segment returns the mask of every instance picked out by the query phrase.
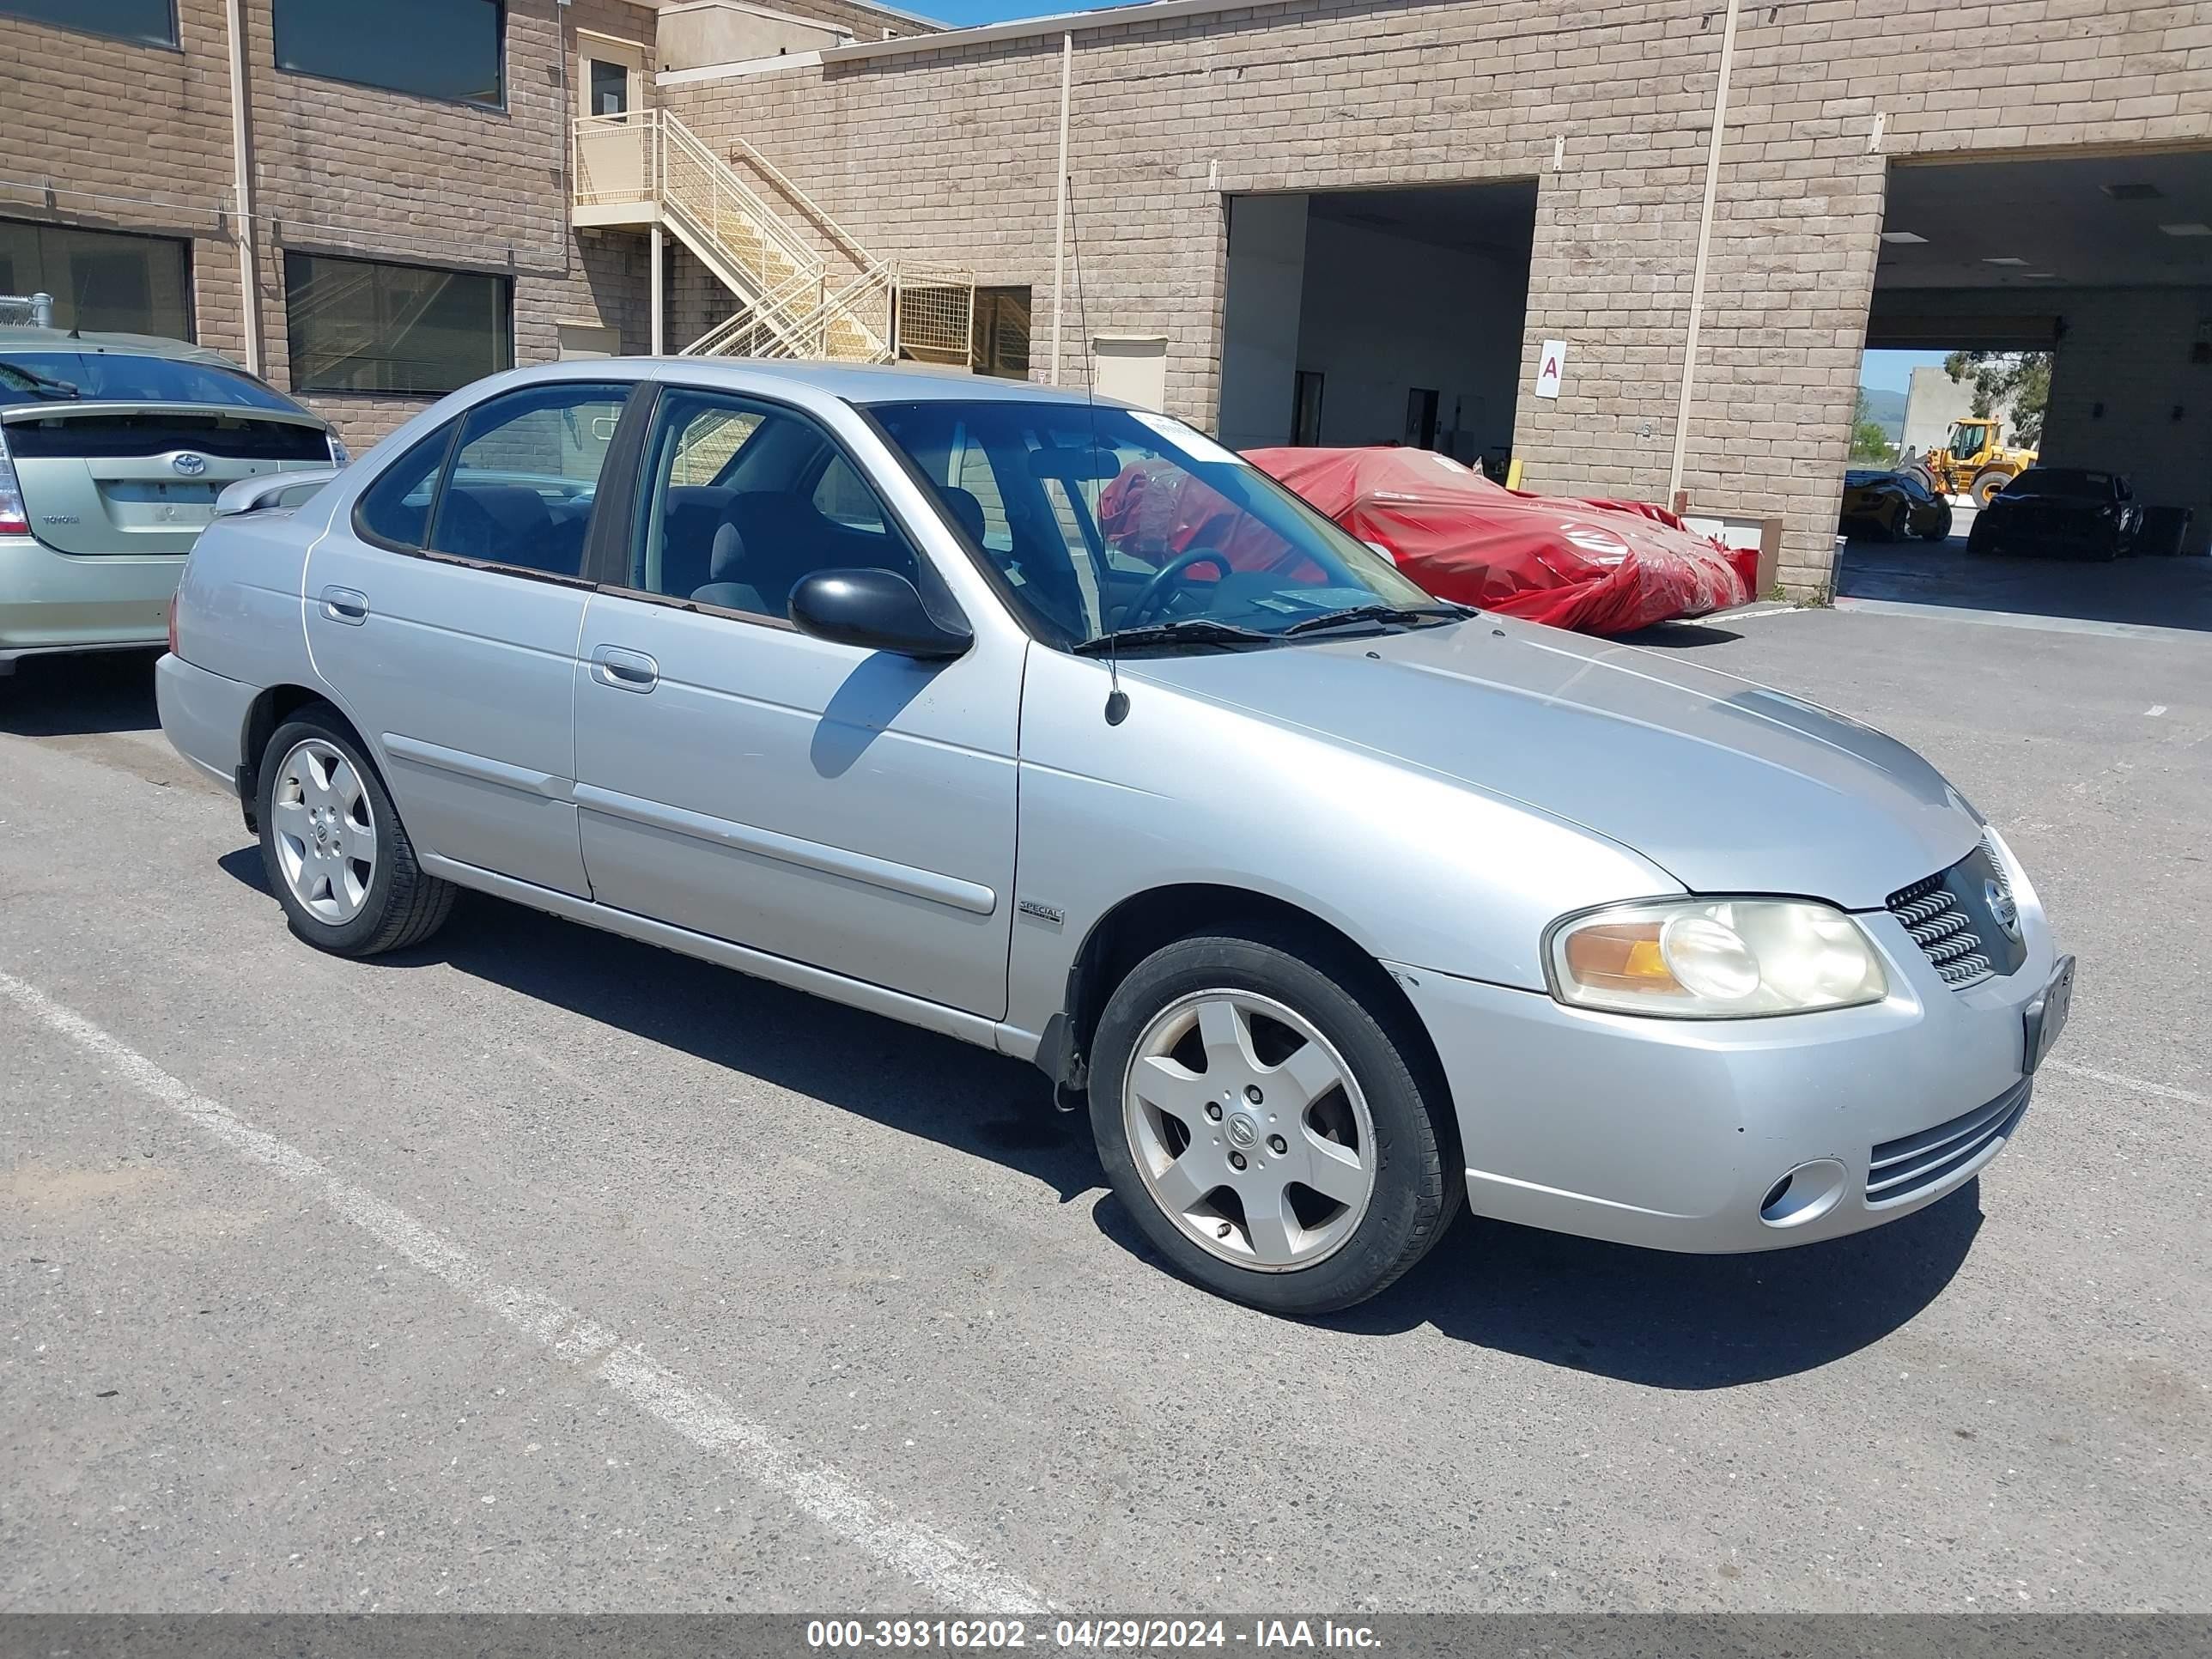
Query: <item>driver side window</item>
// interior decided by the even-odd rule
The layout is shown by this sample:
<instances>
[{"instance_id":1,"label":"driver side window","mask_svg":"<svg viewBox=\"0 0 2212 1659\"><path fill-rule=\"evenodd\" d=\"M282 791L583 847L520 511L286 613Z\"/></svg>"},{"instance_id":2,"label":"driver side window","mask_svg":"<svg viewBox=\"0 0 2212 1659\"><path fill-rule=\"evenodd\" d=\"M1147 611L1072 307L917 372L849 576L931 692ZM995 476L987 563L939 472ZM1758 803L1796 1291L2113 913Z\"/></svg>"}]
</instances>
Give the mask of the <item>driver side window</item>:
<instances>
[{"instance_id":1,"label":"driver side window","mask_svg":"<svg viewBox=\"0 0 2212 1659\"><path fill-rule=\"evenodd\" d=\"M647 505L631 552L628 586L631 591L775 621L787 621L790 590L805 576L829 568L878 568L918 580L918 558L874 490L823 429L798 412L720 393L672 388L663 394L647 445L642 485ZM728 458L708 482L700 483L699 453L718 450Z\"/></svg>"}]
</instances>

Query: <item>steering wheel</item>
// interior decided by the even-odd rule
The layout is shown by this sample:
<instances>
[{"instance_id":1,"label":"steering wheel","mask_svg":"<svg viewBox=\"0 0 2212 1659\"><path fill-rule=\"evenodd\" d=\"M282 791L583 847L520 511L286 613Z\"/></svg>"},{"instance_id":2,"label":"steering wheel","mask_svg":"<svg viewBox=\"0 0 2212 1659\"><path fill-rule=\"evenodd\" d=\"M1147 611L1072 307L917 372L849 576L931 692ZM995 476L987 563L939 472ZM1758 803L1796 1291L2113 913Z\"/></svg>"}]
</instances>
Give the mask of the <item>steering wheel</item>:
<instances>
[{"instance_id":1,"label":"steering wheel","mask_svg":"<svg viewBox=\"0 0 2212 1659\"><path fill-rule=\"evenodd\" d=\"M1231 569L1224 555L1212 549L1194 548L1180 555L1157 571L1124 611L1117 626L1124 629L1139 624L1158 609L1163 611L1174 586L1188 569L1199 564L1212 564L1225 578Z\"/></svg>"}]
</instances>

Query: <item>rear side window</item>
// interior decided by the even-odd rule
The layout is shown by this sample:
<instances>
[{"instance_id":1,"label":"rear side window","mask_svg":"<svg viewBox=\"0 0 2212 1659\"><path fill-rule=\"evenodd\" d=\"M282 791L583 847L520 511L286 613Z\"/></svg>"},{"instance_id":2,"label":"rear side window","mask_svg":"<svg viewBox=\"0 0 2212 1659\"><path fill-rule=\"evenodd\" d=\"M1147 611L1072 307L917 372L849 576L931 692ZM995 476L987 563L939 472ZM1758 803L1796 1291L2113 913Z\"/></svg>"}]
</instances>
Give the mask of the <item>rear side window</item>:
<instances>
[{"instance_id":1,"label":"rear side window","mask_svg":"<svg viewBox=\"0 0 2212 1659\"><path fill-rule=\"evenodd\" d=\"M434 552L552 575L580 576L599 477L631 388L628 384L554 382L494 398L465 416L451 471L440 494L427 547Z\"/></svg>"},{"instance_id":2,"label":"rear side window","mask_svg":"<svg viewBox=\"0 0 2212 1659\"><path fill-rule=\"evenodd\" d=\"M357 527L372 539L391 546L412 550L424 545L427 526L439 474L451 441L454 423L449 422L410 447L362 495L356 514Z\"/></svg>"}]
</instances>

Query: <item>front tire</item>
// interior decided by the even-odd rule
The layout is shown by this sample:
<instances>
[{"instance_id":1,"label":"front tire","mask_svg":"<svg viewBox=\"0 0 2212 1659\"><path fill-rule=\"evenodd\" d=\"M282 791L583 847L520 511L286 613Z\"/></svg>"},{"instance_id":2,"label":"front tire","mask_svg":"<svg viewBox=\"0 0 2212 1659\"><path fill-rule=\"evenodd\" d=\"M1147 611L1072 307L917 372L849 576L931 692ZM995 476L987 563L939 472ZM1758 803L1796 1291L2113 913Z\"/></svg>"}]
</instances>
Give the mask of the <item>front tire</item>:
<instances>
[{"instance_id":1,"label":"front tire","mask_svg":"<svg viewBox=\"0 0 2212 1659\"><path fill-rule=\"evenodd\" d=\"M310 704L270 736L259 768L257 807L267 879L296 935L318 949L343 957L367 957L420 943L433 934L449 915L456 891L450 884L423 872L383 781L332 710Z\"/></svg>"},{"instance_id":2,"label":"front tire","mask_svg":"<svg viewBox=\"0 0 2212 1659\"><path fill-rule=\"evenodd\" d=\"M1303 1316L1340 1310L1376 1295L1414 1265L1445 1231L1463 1193L1457 1139L1443 1086L1408 1014L1355 958L1289 936L1194 936L1163 947L1138 965L1113 993L1093 1042L1090 1113L1100 1156L1118 1198L1149 1241L1181 1273L1214 1292L1271 1312Z\"/></svg>"}]
</instances>

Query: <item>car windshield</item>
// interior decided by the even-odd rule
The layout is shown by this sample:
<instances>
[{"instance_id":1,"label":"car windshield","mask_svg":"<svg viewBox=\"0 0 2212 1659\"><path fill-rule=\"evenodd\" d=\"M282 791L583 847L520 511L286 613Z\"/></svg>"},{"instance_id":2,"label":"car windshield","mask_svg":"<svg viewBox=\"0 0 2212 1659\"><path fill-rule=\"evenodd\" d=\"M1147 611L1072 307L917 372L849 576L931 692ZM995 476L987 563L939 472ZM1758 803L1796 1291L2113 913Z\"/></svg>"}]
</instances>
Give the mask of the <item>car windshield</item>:
<instances>
[{"instance_id":1,"label":"car windshield","mask_svg":"<svg viewBox=\"0 0 2212 1659\"><path fill-rule=\"evenodd\" d=\"M216 364L124 352L40 350L0 354L0 405L75 400L142 404L199 404L297 413L301 406L242 372Z\"/></svg>"},{"instance_id":2,"label":"car windshield","mask_svg":"<svg viewBox=\"0 0 2212 1659\"><path fill-rule=\"evenodd\" d=\"M2111 474L2077 469L2034 468L2019 474L2004 489L2003 495L2104 501L2113 498Z\"/></svg>"},{"instance_id":3,"label":"car windshield","mask_svg":"<svg viewBox=\"0 0 2212 1659\"><path fill-rule=\"evenodd\" d=\"M933 489L948 517L999 571L1006 589L1042 635L1079 650L1106 639L1192 649L1273 643L1290 635L1328 637L1338 620L1346 629L1432 625L1468 613L1430 598L1389 562L1237 456L1188 426L1149 411L1042 400L978 399L874 405L870 413Z\"/></svg>"}]
</instances>

